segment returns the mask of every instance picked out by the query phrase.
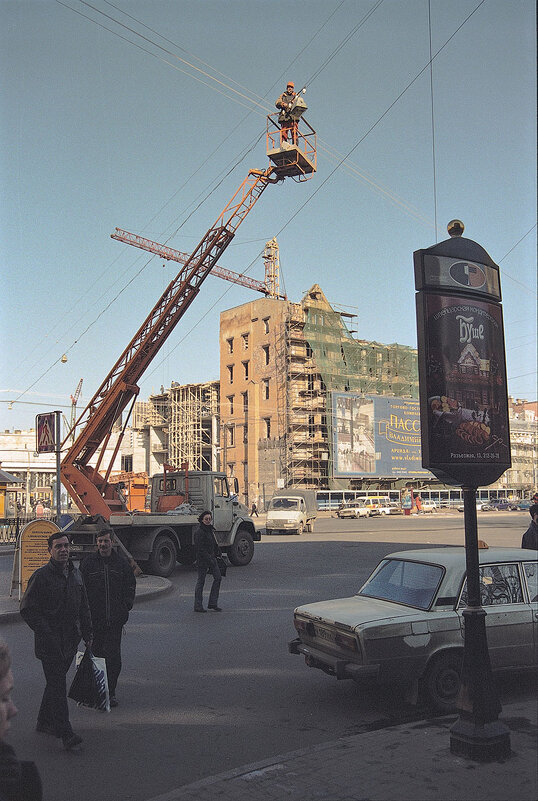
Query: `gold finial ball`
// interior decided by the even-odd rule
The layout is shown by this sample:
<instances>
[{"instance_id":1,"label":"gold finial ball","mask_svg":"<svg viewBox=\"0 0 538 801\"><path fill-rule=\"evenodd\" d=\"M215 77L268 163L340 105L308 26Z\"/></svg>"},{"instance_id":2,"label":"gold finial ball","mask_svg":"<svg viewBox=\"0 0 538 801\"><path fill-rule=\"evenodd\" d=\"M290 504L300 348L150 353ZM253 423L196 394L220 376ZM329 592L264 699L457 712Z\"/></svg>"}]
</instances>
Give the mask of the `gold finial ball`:
<instances>
[{"instance_id":1,"label":"gold finial ball","mask_svg":"<svg viewBox=\"0 0 538 801\"><path fill-rule=\"evenodd\" d=\"M448 233L452 237L457 237L462 236L464 230L464 226L463 222L457 219L453 219L448 223L447 228Z\"/></svg>"},{"instance_id":2,"label":"gold finial ball","mask_svg":"<svg viewBox=\"0 0 538 801\"><path fill-rule=\"evenodd\" d=\"M61 362L61 363L65 364L68 360L68 358L66 354L63 354L60 360Z\"/></svg>"}]
</instances>

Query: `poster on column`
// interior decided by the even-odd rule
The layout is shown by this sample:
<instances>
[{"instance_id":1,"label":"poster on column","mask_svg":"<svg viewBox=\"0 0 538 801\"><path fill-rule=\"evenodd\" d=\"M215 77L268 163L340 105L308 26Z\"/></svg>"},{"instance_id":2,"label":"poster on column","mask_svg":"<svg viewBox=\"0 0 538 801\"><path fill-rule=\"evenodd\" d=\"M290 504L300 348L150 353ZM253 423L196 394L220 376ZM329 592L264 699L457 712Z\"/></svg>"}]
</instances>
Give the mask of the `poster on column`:
<instances>
[{"instance_id":1,"label":"poster on column","mask_svg":"<svg viewBox=\"0 0 538 801\"><path fill-rule=\"evenodd\" d=\"M499 304L447 295L425 293L423 299L423 319L426 391L424 397L427 404L423 421L423 463L427 468L442 464L449 471L449 466L468 465L510 465L510 457L502 311Z\"/></svg>"}]
</instances>

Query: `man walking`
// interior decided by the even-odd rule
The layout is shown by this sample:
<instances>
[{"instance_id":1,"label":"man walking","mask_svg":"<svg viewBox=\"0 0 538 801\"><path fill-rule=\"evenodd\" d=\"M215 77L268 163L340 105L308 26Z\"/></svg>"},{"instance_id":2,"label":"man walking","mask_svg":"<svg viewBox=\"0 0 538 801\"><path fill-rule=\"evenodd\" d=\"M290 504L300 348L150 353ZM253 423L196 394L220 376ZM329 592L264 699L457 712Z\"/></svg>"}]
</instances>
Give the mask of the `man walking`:
<instances>
[{"instance_id":1,"label":"man walking","mask_svg":"<svg viewBox=\"0 0 538 801\"><path fill-rule=\"evenodd\" d=\"M20 612L27 625L34 631L35 655L42 663L46 684L37 720L36 731L62 738L64 749L69 750L82 742L82 738L74 733L70 723L66 687L66 676L81 638L87 646L91 645L92 637L91 619L86 592L80 572L69 559L69 541L64 532L57 531L48 538L49 563L33 572L21 601Z\"/></svg>"},{"instance_id":2,"label":"man walking","mask_svg":"<svg viewBox=\"0 0 538 801\"><path fill-rule=\"evenodd\" d=\"M106 661L108 682L111 707L117 707L116 688L122 664L121 659L121 639L123 626L127 621L134 602L136 586L136 580L131 567L126 559L114 550L111 531L104 531L96 536L97 552L84 559L80 568L88 596L92 619L94 634L92 649L95 656L104 657Z\"/></svg>"}]
</instances>

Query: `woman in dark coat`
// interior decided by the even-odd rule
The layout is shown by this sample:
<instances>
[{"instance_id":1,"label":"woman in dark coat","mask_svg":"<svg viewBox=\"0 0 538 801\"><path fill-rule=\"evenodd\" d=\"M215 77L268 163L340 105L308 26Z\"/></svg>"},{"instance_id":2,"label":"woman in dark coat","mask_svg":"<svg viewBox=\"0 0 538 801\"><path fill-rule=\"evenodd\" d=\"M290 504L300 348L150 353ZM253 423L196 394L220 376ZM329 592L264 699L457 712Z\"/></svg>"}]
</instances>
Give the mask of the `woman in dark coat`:
<instances>
[{"instance_id":1,"label":"woman in dark coat","mask_svg":"<svg viewBox=\"0 0 538 801\"><path fill-rule=\"evenodd\" d=\"M221 573L216 559L220 554L220 549L216 542L212 520L211 511L204 511L198 518L199 524L194 531L194 540L195 556L198 569L198 578L195 589L195 597L194 610L199 613L208 611L203 607L203 591L207 572L211 573L213 577L213 583L209 594L208 608L217 611L222 611L218 604L218 598L221 580Z\"/></svg>"}]
</instances>

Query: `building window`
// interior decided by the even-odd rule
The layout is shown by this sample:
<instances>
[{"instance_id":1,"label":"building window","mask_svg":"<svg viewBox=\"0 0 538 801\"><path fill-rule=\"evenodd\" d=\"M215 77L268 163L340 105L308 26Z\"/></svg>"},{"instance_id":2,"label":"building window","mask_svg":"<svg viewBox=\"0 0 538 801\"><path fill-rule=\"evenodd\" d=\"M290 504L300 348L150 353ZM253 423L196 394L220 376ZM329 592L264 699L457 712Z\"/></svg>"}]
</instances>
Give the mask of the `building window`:
<instances>
[{"instance_id":1,"label":"building window","mask_svg":"<svg viewBox=\"0 0 538 801\"><path fill-rule=\"evenodd\" d=\"M262 383L263 391L263 399L268 400L270 396L270 392L269 388L270 384L270 379L263 379Z\"/></svg>"},{"instance_id":2,"label":"building window","mask_svg":"<svg viewBox=\"0 0 538 801\"><path fill-rule=\"evenodd\" d=\"M234 414L234 395L226 396L229 403L229 414L232 415Z\"/></svg>"},{"instance_id":3,"label":"building window","mask_svg":"<svg viewBox=\"0 0 538 801\"><path fill-rule=\"evenodd\" d=\"M235 428L233 425L229 425L228 427L227 425L227 445L231 447L235 446Z\"/></svg>"},{"instance_id":4,"label":"building window","mask_svg":"<svg viewBox=\"0 0 538 801\"><path fill-rule=\"evenodd\" d=\"M235 473L235 463L228 463L227 466L228 472L228 476L230 477L234 477Z\"/></svg>"},{"instance_id":5,"label":"building window","mask_svg":"<svg viewBox=\"0 0 538 801\"><path fill-rule=\"evenodd\" d=\"M270 358L269 353L269 345L263 345L262 348L264 355L264 363L265 365L269 365Z\"/></svg>"},{"instance_id":6,"label":"building window","mask_svg":"<svg viewBox=\"0 0 538 801\"><path fill-rule=\"evenodd\" d=\"M228 353L232 354L233 353L234 345L234 339L235 338L231 337L226 340L228 348Z\"/></svg>"},{"instance_id":7,"label":"building window","mask_svg":"<svg viewBox=\"0 0 538 801\"><path fill-rule=\"evenodd\" d=\"M246 392L242 393L243 407L243 412L246 413L248 412L248 394L249 393Z\"/></svg>"},{"instance_id":8,"label":"building window","mask_svg":"<svg viewBox=\"0 0 538 801\"><path fill-rule=\"evenodd\" d=\"M246 423L243 427L243 444L248 444L248 426Z\"/></svg>"},{"instance_id":9,"label":"building window","mask_svg":"<svg viewBox=\"0 0 538 801\"><path fill-rule=\"evenodd\" d=\"M269 317L265 318L263 318L264 329L264 333L269 333Z\"/></svg>"},{"instance_id":10,"label":"building window","mask_svg":"<svg viewBox=\"0 0 538 801\"><path fill-rule=\"evenodd\" d=\"M243 361L242 363L244 371L244 379L247 380L248 380L249 376L249 361Z\"/></svg>"},{"instance_id":11,"label":"building window","mask_svg":"<svg viewBox=\"0 0 538 801\"><path fill-rule=\"evenodd\" d=\"M265 437L269 439L271 436L271 417L266 417L268 418L264 418L265 428Z\"/></svg>"},{"instance_id":12,"label":"building window","mask_svg":"<svg viewBox=\"0 0 538 801\"><path fill-rule=\"evenodd\" d=\"M121 455L121 467L122 471L129 472L133 472L133 455Z\"/></svg>"},{"instance_id":13,"label":"building window","mask_svg":"<svg viewBox=\"0 0 538 801\"><path fill-rule=\"evenodd\" d=\"M243 347L244 350L248 350L249 346L249 335L248 333L244 333L240 336L242 337Z\"/></svg>"},{"instance_id":14,"label":"building window","mask_svg":"<svg viewBox=\"0 0 538 801\"><path fill-rule=\"evenodd\" d=\"M309 342L307 342L306 345L306 357L310 359L313 355L313 352Z\"/></svg>"},{"instance_id":15,"label":"building window","mask_svg":"<svg viewBox=\"0 0 538 801\"><path fill-rule=\"evenodd\" d=\"M232 384L233 384L234 365L228 365L227 367L229 375L229 383Z\"/></svg>"}]
</instances>

